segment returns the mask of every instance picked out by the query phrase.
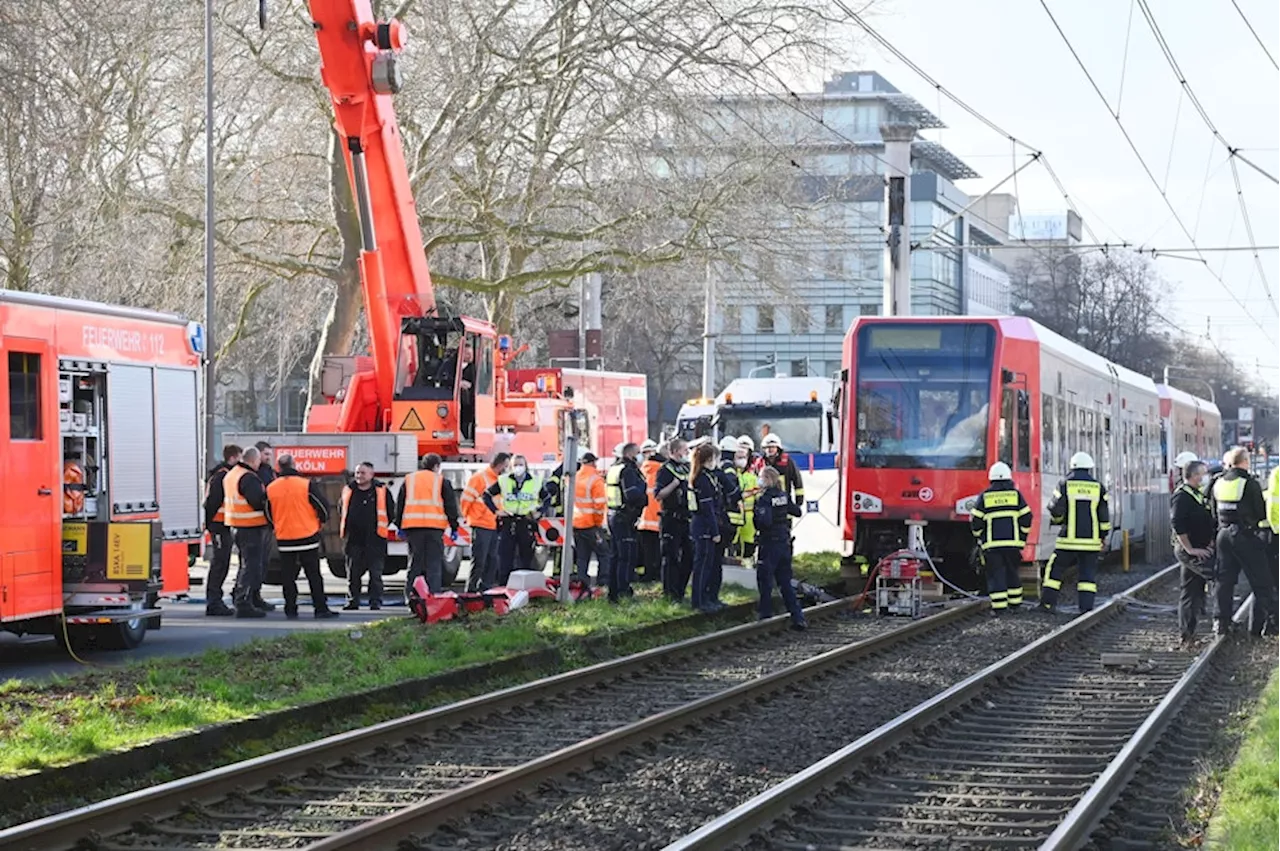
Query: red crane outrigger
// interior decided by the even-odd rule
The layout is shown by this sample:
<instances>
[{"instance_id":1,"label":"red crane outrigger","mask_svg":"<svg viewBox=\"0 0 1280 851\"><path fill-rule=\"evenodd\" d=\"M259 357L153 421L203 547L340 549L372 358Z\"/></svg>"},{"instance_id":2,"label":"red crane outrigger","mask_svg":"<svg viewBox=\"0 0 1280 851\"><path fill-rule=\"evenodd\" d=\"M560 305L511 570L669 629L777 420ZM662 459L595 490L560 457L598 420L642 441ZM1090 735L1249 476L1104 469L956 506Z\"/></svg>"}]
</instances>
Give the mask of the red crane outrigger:
<instances>
[{"instance_id":1,"label":"red crane outrigger","mask_svg":"<svg viewBox=\"0 0 1280 851\"><path fill-rule=\"evenodd\" d=\"M309 411L307 432L416 432L420 455L433 451L447 459L484 458L492 451L498 430L525 431L556 428L556 420L546 421L546 401L506 396L505 368L516 353L507 337L498 338L491 322L442 313L436 305L392 97L403 87L396 55L404 48L408 34L402 21L376 21L369 0L311 0L309 6L321 60L322 80L330 95L361 229L360 272L370 336L371 358L334 359L341 368L340 388ZM463 390L463 359L469 352L474 371L473 386ZM473 413L463 422L463 393L474 397ZM260 24L265 26L264 0L259 1Z\"/></svg>"}]
</instances>

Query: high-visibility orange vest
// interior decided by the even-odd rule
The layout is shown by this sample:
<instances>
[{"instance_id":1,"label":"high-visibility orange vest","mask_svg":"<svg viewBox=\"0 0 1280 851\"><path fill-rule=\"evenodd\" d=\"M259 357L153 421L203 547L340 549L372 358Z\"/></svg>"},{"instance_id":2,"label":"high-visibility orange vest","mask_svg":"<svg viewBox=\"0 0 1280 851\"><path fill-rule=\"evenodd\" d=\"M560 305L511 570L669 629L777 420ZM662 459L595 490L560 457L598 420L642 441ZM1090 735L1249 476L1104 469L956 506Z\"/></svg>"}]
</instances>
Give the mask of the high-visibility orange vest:
<instances>
[{"instance_id":1,"label":"high-visibility orange vest","mask_svg":"<svg viewBox=\"0 0 1280 851\"><path fill-rule=\"evenodd\" d=\"M444 509L443 498L443 480L438 472L427 470L418 470L405 477L405 501L401 526L406 529L421 528L444 529L449 525Z\"/></svg>"},{"instance_id":2,"label":"high-visibility orange vest","mask_svg":"<svg viewBox=\"0 0 1280 851\"><path fill-rule=\"evenodd\" d=\"M661 468L662 463L654 460L646 460L640 466L646 482L647 502L637 526L638 531L649 531L658 532L660 528L660 513L661 505L654 495L658 472Z\"/></svg>"},{"instance_id":3,"label":"high-visibility orange vest","mask_svg":"<svg viewBox=\"0 0 1280 851\"><path fill-rule=\"evenodd\" d=\"M387 511L387 496L385 487L372 486L376 492L377 530L377 536L386 539L390 537L389 526L389 519ZM351 486L347 485L343 489L341 497L340 536L346 538L346 527L350 502L353 490Z\"/></svg>"},{"instance_id":4,"label":"high-visibility orange vest","mask_svg":"<svg viewBox=\"0 0 1280 851\"><path fill-rule=\"evenodd\" d=\"M575 485L575 496L573 520L573 528L578 529L603 527L605 522L607 502L605 481L592 465L586 465L577 475Z\"/></svg>"},{"instance_id":5,"label":"high-visibility orange vest","mask_svg":"<svg viewBox=\"0 0 1280 851\"><path fill-rule=\"evenodd\" d=\"M233 528L251 528L265 526L267 522L265 512L253 509L240 492L240 480L251 471L246 468L238 465L228 471L224 479L224 497L223 510L226 524Z\"/></svg>"},{"instance_id":6,"label":"high-visibility orange vest","mask_svg":"<svg viewBox=\"0 0 1280 851\"><path fill-rule=\"evenodd\" d=\"M463 493L460 503L463 520L473 529L484 529L495 530L497 526L497 517L485 504L482 498L483 493L499 479L498 474L490 467L486 467L470 478ZM502 508L502 499L500 494L492 498L497 508Z\"/></svg>"},{"instance_id":7,"label":"high-visibility orange vest","mask_svg":"<svg viewBox=\"0 0 1280 851\"><path fill-rule=\"evenodd\" d=\"M316 535L321 529L320 523L310 499L308 480L300 476L288 475L277 478L265 489L277 540L282 541L297 541Z\"/></svg>"}]
</instances>

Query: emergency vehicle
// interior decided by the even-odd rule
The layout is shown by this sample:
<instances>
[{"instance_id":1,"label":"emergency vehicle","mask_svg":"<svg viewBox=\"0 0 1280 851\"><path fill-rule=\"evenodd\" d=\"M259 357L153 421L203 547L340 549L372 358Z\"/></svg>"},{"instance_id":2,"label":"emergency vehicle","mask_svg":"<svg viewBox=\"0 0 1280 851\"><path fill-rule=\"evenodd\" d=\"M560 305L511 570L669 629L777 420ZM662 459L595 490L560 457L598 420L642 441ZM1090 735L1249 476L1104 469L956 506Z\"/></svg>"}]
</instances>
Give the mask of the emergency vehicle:
<instances>
[{"instance_id":1,"label":"emergency vehicle","mask_svg":"<svg viewBox=\"0 0 1280 851\"><path fill-rule=\"evenodd\" d=\"M131 649L142 641L148 628L160 628L159 597L188 591L188 567L201 537L200 394L202 326L159 312L0 289L0 356L8 372L0 387L0 527L0 628L13 633L51 634L72 644L90 641L103 648Z\"/></svg>"}]
</instances>

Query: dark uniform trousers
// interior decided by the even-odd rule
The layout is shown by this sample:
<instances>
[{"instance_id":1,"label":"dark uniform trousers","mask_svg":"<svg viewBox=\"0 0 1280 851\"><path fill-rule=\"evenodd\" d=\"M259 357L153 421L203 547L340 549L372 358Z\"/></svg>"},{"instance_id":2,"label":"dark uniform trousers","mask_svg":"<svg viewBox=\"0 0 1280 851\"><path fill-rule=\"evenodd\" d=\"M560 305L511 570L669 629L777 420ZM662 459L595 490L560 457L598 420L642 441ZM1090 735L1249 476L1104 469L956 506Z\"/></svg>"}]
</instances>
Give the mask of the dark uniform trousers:
<instances>
[{"instance_id":1,"label":"dark uniform trousers","mask_svg":"<svg viewBox=\"0 0 1280 851\"><path fill-rule=\"evenodd\" d=\"M641 513L635 510L620 509L613 512L610 518L610 532L613 542L612 564L608 579L608 596L611 601L616 601L622 596L634 596L632 586L635 568L639 553L636 525Z\"/></svg>"},{"instance_id":2,"label":"dark uniform trousers","mask_svg":"<svg viewBox=\"0 0 1280 851\"><path fill-rule=\"evenodd\" d=\"M224 585L229 572L234 542L233 531L223 523L210 522L208 526L213 550L210 566L206 579L206 606L215 608L224 604Z\"/></svg>"},{"instance_id":3,"label":"dark uniform trousers","mask_svg":"<svg viewBox=\"0 0 1280 851\"><path fill-rule=\"evenodd\" d=\"M281 551L280 556L282 575L282 589L286 614L296 614L298 605L298 590L296 582L300 567L307 581L314 609L319 612L328 609L324 585L320 570L319 547L300 551Z\"/></svg>"},{"instance_id":4,"label":"dark uniform trousers","mask_svg":"<svg viewBox=\"0 0 1280 851\"><path fill-rule=\"evenodd\" d=\"M360 545L349 546L346 555L346 561L348 580L348 601L354 603L359 602L363 577L368 573L368 598L370 603L381 603L383 595L383 572L385 560L386 544Z\"/></svg>"},{"instance_id":5,"label":"dark uniform trousers","mask_svg":"<svg viewBox=\"0 0 1280 851\"><path fill-rule=\"evenodd\" d=\"M1087 612L1093 609L1097 590L1096 579L1096 572L1100 556L1099 552L1058 549L1052 554L1046 569L1041 598L1041 606L1051 608L1057 604L1063 579L1071 567L1076 567L1078 571L1077 584L1077 593L1080 612Z\"/></svg>"},{"instance_id":6,"label":"dark uniform trousers","mask_svg":"<svg viewBox=\"0 0 1280 851\"><path fill-rule=\"evenodd\" d=\"M234 533L235 543L240 553L240 564L233 591L233 600L239 606L249 606L260 597L265 576L268 553L268 527L264 526L235 528Z\"/></svg>"},{"instance_id":7,"label":"dark uniform trousers","mask_svg":"<svg viewBox=\"0 0 1280 851\"><path fill-rule=\"evenodd\" d=\"M536 522L531 515L503 517L499 521L499 537L497 559L499 565L496 580L498 585L505 585L513 570L534 570L534 551L536 535Z\"/></svg>"},{"instance_id":8,"label":"dark uniform trousers","mask_svg":"<svg viewBox=\"0 0 1280 851\"><path fill-rule=\"evenodd\" d=\"M495 587L499 582L499 531L495 529L472 528L471 569L466 590L475 591L483 587Z\"/></svg>"},{"instance_id":9,"label":"dark uniform trousers","mask_svg":"<svg viewBox=\"0 0 1280 851\"><path fill-rule=\"evenodd\" d=\"M638 530L637 535L640 557L640 564L643 568L642 573L638 571L637 581L644 582L652 582L657 580L661 572L661 545L660 532L652 530Z\"/></svg>"},{"instance_id":10,"label":"dark uniform trousers","mask_svg":"<svg viewBox=\"0 0 1280 851\"><path fill-rule=\"evenodd\" d=\"M1179 618L1180 635L1184 638L1189 638L1195 634L1199 613L1205 609L1207 594L1207 579L1212 573L1212 562L1201 564L1178 545L1174 549L1179 566L1180 581Z\"/></svg>"},{"instance_id":11,"label":"dark uniform trousers","mask_svg":"<svg viewBox=\"0 0 1280 851\"><path fill-rule=\"evenodd\" d=\"M1242 572L1246 578L1254 597L1254 611L1258 613L1258 620L1250 618L1251 631L1256 625L1259 635L1267 622L1275 624L1277 605L1274 592L1274 583L1269 573L1270 558L1266 546L1256 533L1237 524L1227 524L1220 529L1217 539L1218 563L1217 611L1220 633L1227 631L1232 617L1235 587Z\"/></svg>"},{"instance_id":12,"label":"dark uniform trousers","mask_svg":"<svg viewBox=\"0 0 1280 851\"><path fill-rule=\"evenodd\" d=\"M758 593L759 591L758 618L765 619L772 617L772 587L776 585L794 624L803 624L805 620L802 610L792 585L792 545L789 538L771 539L762 537L759 541L760 559L756 568Z\"/></svg>"},{"instance_id":13,"label":"dark uniform trousers","mask_svg":"<svg viewBox=\"0 0 1280 851\"><path fill-rule=\"evenodd\" d=\"M693 551L689 520L663 516L660 520L661 568L664 592L669 599L679 601L683 599L691 578L693 567Z\"/></svg>"},{"instance_id":14,"label":"dark uniform trousers","mask_svg":"<svg viewBox=\"0 0 1280 851\"><path fill-rule=\"evenodd\" d=\"M573 529L573 542L575 562L575 577L585 585L590 586L589 566L592 554L596 556L598 569L597 583L609 580L611 545L604 529L599 527Z\"/></svg>"},{"instance_id":15,"label":"dark uniform trousers","mask_svg":"<svg viewBox=\"0 0 1280 851\"><path fill-rule=\"evenodd\" d=\"M430 593L437 594L443 592L443 568L444 556L443 529L433 528L411 528L404 530L410 552L410 565L406 580L405 594L407 599L411 596L413 583L418 575L424 576Z\"/></svg>"},{"instance_id":16,"label":"dark uniform trousers","mask_svg":"<svg viewBox=\"0 0 1280 851\"><path fill-rule=\"evenodd\" d=\"M987 590L991 601L992 609L996 611L1020 607L1022 603L1022 583L1019 574L1019 567L1021 563L1021 546L1009 546L1007 547L993 547L982 551L985 564Z\"/></svg>"}]
</instances>

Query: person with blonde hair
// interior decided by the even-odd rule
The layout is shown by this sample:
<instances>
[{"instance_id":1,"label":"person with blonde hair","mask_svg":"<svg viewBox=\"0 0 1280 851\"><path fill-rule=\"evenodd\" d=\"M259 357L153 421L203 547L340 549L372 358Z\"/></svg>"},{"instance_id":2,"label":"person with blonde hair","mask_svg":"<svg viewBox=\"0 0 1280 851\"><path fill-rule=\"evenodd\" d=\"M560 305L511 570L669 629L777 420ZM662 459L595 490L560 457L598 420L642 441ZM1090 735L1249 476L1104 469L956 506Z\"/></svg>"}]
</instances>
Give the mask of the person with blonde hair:
<instances>
[{"instance_id":1,"label":"person with blonde hair","mask_svg":"<svg viewBox=\"0 0 1280 851\"><path fill-rule=\"evenodd\" d=\"M760 473L761 492L754 505L754 519L759 542L760 558L756 570L759 595L758 616L762 620L772 617L772 587L776 584L791 618L792 629L802 630L808 627L792 584L792 560L791 517L801 517L801 509L782 488L783 478L776 468L766 467Z\"/></svg>"}]
</instances>

